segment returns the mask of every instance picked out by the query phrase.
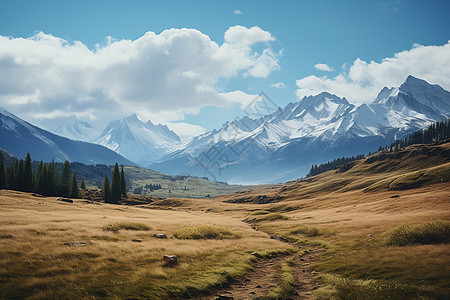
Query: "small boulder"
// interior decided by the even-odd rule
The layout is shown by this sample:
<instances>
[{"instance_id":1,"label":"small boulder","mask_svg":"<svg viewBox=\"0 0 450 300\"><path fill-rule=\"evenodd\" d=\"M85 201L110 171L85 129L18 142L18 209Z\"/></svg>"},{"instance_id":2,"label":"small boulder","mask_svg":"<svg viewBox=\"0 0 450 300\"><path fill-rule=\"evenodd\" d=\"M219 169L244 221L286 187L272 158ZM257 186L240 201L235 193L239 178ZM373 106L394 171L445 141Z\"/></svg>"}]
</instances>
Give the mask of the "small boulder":
<instances>
[{"instance_id":1,"label":"small boulder","mask_svg":"<svg viewBox=\"0 0 450 300\"><path fill-rule=\"evenodd\" d=\"M167 236L165 234L159 233L157 234L152 235L156 238L165 239L167 239Z\"/></svg>"},{"instance_id":2,"label":"small boulder","mask_svg":"<svg viewBox=\"0 0 450 300\"><path fill-rule=\"evenodd\" d=\"M169 266L173 266L178 265L178 260L176 255L165 255L163 256L163 260L165 264L165 265Z\"/></svg>"},{"instance_id":3,"label":"small boulder","mask_svg":"<svg viewBox=\"0 0 450 300\"><path fill-rule=\"evenodd\" d=\"M77 247L81 247L85 246L90 245L93 243L89 241L67 241L69 242L64 242L63 245Z\"/></svg>"},{"instance_id":4,"label":"small boulder","mask_svg":"<svg viewBox=\"0 0 450 300\"><path fill-rule=\"evenodd\" d=\"M69 203L73 203L73 200L71 199L60 197L56 199L58 200L56 201L61 201Z\"/></svg>"},{"instance_id":5,"label":"small boulder","mask_svg":"<svg viewBox=\"0 0 450 300\"><path fill-rule=\"evenodd\" d=\"M133 239L132 242L139 242L139 243L143 241L140 239Z\"/></svg>"},{"instance_id":6,"label":"small boulder","mask_svg":"<svg viewBox=\"0 0 450 300\"><path fill-rule=\"evenodd\" d=\"M226 295L217 295L219 296L215 299L218 300L234 300L234 297Z\"/></svg>"}]
</instances>

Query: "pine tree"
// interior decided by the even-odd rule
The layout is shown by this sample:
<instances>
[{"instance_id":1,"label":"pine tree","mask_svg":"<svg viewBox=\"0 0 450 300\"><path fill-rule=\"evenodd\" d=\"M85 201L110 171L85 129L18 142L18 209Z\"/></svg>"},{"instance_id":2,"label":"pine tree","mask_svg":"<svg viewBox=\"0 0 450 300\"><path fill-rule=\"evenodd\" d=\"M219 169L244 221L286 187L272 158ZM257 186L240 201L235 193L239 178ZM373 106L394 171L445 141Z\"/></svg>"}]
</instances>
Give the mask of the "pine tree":
<instances>
[{"instance_id":1,"label":"pine tree","mask_svg":"<svg viewBox=\"0 0 450 300\"><path fill-rule=\"evenodd\" d=\"M69 196L70 188L70 179L71 173L70 166L70 162L66 160L64 164L63 170L61 178L61 192L60 190L61 196L62 196L66 197Z\"/></svg>"},{"instance_id":2,"label":"pine tree","mask_svg":"<svg viewBox=\"0 0 450 300\"><path fill-rule=\"evenodd\" d=\"M24 191L29 192L33 191L33 178L31 162L31 157L29 153L27 153L24 165L24 175L23 173L24 178L23 187Z\"/></svg>"},{"instance_id":3,"label":"pine tree","mask_svg":"<svg viewBox=\"0 0 450 300\"><path fill-rule=\"evenodd\" d=\"M4 158L2 153L0 151L0 189L5 189L6 187L6 176L4 162Z\"/></svg>"},{"instance_id":4,"label":"pine tree","mask_svg":"<svg viewBox=\"0 0 450 300\"><path fill-rule=\"evenodd\" d=\"M125 178L123 165L121 166L120 181L121 192L124 196L126 195L126 191L127 187L126 186L126 182Z\"/></svg>"},{"instance_id":5,"label":"pine tree","mask_svg":"<svg viewBox=\"0 0 450 300\"><path fill-rule=\"evenodd\" d=\"M78 198L79 196L78 184L77 181L76 177L76 173L73 173L72 178L71 186L70 191L71 189L70 196L72 198Z\"/></svg>"},{"instance_id":6,"label":"pine tree","mask_svg":"<svg viewBox=\"0 0 450 300\"><path fill-rule=\"evenodd\" d=\"M111 202L111 190L109 180L106 172L105 177L102 190L102 194L103 198L107 203Z\"/></svg>"},{"instance_id":7,"label":"pine tree","mask_svg":"<svg viewBox=\"0 0 450 300\"><path fill-rule=\"evenodd\" d=\"M85 188L86 190L86 186L84 180L84 179L82 179L81 186L80 188L84 190Z\"/></svg>"},{"instance_id":8,"label":"pine tree","mask_svg":"<svg viewBox=\"0 0 450 300\"><path fill-rule=\"evenodd\" d=\"M118 165L116 162L114 169L112 173L111 193L111 201L114 203L118 203L121 199L121 193L120 174Z\"/></svg>"}]
</instances>

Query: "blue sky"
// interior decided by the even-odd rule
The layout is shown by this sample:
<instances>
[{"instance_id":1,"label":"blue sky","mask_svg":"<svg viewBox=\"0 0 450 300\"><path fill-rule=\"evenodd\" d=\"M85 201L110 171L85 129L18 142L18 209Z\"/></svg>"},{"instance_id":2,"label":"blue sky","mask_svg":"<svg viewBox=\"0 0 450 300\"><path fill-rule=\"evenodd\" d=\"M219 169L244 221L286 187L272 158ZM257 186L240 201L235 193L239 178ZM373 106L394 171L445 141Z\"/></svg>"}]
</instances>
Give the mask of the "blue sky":
<instances>
[{"instance_id":1,"label":"blue sky","mask_svg":"<svg viewBox=\"0 0 450 300\"><path fill-rule=\"evenodd\" d=\"M7 37L0 46L0 72L9 77L17 70L2 62L6 56L13 57L18 53L23 57L36 55L15 39L32 37L40 32L62 39L70 44L79 41L95 53L97 47L108 47L107 36L112 37L115 41L140 39L149 30L157 35L165 30L173 28L187 28L196 30L220 46L227 42L223 36L232 26L240 25L246 30L255 26L270 35L270 39L261 40L249 45L252 49L247 58L260 57L266 49L270 56L265 62L270 70L255 75L251 66L241 65L230 71L217 72L213 80L203 79L197 82L197 89L206 86L215 89L212 93L193 94L185 100L182 85L177 92L155 91L155 87L142 93L160 102L148 101L133 92L109 91L97 103L104 105L113 100L114 113L107 115L89 105L89 99L97 97L99 91L88 88L67 86L64 93L53 94L37 81L35 87L28 86L30 81L22 82L25 92L18 88L5 92L0 91L0 105L29 121L49 129L74 118L85 119L100 127L113 118L123 117L131 111L123 109L123 105L134 106L142 119L166 123L178 132L187 136L220 127L223 122L243 115L242 108L247 100L232 99L226 103L220 103L222 95L216 99L217 94L240 91L250 98L263 91L281 106L324 88L357 104L368 102L382 85L398 85L411 73L449 89L448 73L420 67L421 55L446 58L443 64L448 63L448 42L450 38L450 1L216 1L10 1L0 0L0 35ZM392 68L382 64L385 58L395 58L397 53L404 53L393 65L392 77L383 75L382 69ZM50 73L49 65L58 63L51 61L40 66L37 74ZM139 73L134 69L126 71L132 76L144 77L147 72ZM351 74L359 72L370 72L369 80ZM102 93L111 85L117 85L117 81L102 83ZM315 67L318 63L327 65L332 71L319 70ZM56 76L63 80L77 80L65 74ZM62 103L52 112L52 108L60 97ZM47 37L33 38L36 42L48 41ZM82 75L90 72L88 66L83 72L72 66ZM197 99L210 95L213 100ZM164 101L171 104L166 106L157 104ZM157 96L164 93L165 97L152 96L153 90ZM186 70L184 65L173 68ZM437 62L429 62L430 69ZM170 102L167 97L178 98ZM364 64L354 63L358 59ZM249 50L241 47L240 52ZM230 60L229 64L240 63ZM195 60L197 65L204 62ZM118 77L119 83L124 81Z\"/></svg>"}]
</instances>

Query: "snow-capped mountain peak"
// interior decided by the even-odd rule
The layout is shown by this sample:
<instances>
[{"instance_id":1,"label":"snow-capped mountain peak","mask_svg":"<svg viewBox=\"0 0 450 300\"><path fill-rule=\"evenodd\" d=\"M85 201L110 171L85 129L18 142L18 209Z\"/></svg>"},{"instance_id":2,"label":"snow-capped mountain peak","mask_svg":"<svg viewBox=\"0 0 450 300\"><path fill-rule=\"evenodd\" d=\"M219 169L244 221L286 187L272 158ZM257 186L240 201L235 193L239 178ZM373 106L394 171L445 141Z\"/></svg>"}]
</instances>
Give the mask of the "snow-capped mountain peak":
<instances>
[{"instance_id":1,"label":"snow-capped mountain peak","mask_svg":"<svg viewBox=\"0 0 450 300\"><path fill-rule=\"evenodd\" d=\"M74 140L87 141L92 141L98 133L90 123L84 121L76 120L70 123L61 125L52 130L52 132L61 136L69 138Z\"/></svg>"},{"instance_id":2,"label":"snow-capped mountain peak","mask_svg":"<svg viewBox=\"0 0 450 300\"><path fill-rule=\"evenodd\" d=\"M304 97L299 102L292 102L272 113L255 120L247 116L232 122L227 122L219 129L198 136L152 165L153 169L173 173L190 173L202 176L222 176L221 180L233 182L251 181L255 183L277 182L292 179L306 174L312 163L319 163L336 157L354 155L376 150L380 145L390 144L396 139L401 138L414 131L450 116L450 93L435 85L431 85L424 81L411 76L399 87L383 88L372 104L366 104L356 107L345 99L324 91L317 95ZM211 156L207 154L203 160L203 154L216 153L221 162L210 162ZM219 166L227 166L222 171Z\"/></svg>"},{"instance_id":3,"label":"snow-capped mountain peak","mask_svg":"<svg viewBox=\"0 0 450 300\"><path fill-rule=\"evenodd\" d=\"M142 165L147 166L154 161L173 150L180 144L181 140L177 134L169 129L166 125L155 125L150 121L143 123L135 113L123 119L111 121L105 129L96 140L96 142L113 150L121 154L129 159Z\"/></svg>"}]
</instances>

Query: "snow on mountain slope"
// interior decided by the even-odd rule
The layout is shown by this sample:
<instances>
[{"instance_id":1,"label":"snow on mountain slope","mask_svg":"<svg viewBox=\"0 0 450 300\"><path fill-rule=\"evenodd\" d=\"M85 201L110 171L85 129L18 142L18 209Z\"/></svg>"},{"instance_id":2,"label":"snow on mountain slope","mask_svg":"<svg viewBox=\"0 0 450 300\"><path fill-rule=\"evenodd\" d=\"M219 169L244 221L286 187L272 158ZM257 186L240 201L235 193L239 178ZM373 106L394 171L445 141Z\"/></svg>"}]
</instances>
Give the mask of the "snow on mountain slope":
<instances>
[{"instance_id":1,"label":"snow on mountain slope","mask_svg":"<svg viewBox=\"0 0 450 300\"><path fill-rule=\"evenodd\" d=\"M260 183L285 181L305 175L312 164L344 155L353 155L375 150L381 145L388 144L414 131L450 116L450 93L439 86L429 84L425 81L409 76L400 87L383 88L372 104L356 107L343 98L324 92L318 95L305 97L296 103L290 103L269 115L254 120L248 116L232 122L227 122L220 129L209 132L195 138L175 151L163 157L153 164L151 168L170 173L190 173L201 176L212 176L233 182ZM210 152L219 153L216 157L226 157L228 162L210 162Z\"/></svg>"},{"instance_id":2,"label":"snow on mountain slope","mask_svg":"<svg viewBox=\"0 0 450 300\"><path fill-rule=\"evenodd\" d=\"M76 141L63 137L54 134L30 124L5 110L0 107L0 147L20 158L25 157L28 151L34 160L39 160L50 161L54 159L60 163L66 160L79 162L87 164L106 164L110 165L116 163L130 165L137 165L122 156L107 148L102 146L86 142Z\"/></svg>"},{"instance_id":3,"label":"snow on mountain slope","mask_svg":"<svg viewBox=\"0 0 450 300\"><path fill-rule=\"evenodd\" d=\"M96 137L97 133L91 124L83 121L76 120L71 123L61 125L55 128L52 132L56 134L70 139L83 141L90 142Z\"/></svg>"},{"instance_id":4,"label":"snow on mountain slope","mask_svg":"<svg viewBox=\"0 0 450 300\"><path fill-rule=\"evenodd\" d=\"M144 166L148 165L164 155L175 149L181 142L179 137L165 125L155 125L149 121L146 124L139 120L136 114L130 116L121 120L112 121L105 129L95 141L100 144L109 148L117 152L131 160L136 162Z\"/></svg>"}]
</instances>

